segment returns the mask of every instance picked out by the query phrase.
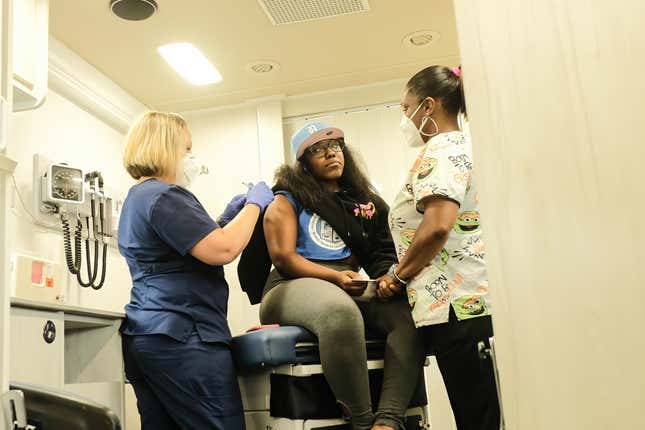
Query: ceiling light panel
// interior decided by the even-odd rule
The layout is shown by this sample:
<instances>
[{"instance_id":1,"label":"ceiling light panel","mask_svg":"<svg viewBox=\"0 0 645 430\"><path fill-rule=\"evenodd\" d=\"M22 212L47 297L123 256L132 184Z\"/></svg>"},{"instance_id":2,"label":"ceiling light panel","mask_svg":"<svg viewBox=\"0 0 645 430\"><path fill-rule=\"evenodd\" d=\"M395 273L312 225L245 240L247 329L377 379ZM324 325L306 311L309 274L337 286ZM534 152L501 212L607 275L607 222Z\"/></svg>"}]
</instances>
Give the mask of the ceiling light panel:
<instances>
[{"instance_id":1,"label":"ceiling light panel","mask_svg":"<svg viewBox=\"0 0 645 430\"><path fill-rule=\"evenodd\" d=\"M158 52L170 65L173 69L189 82L194 85L206 85L215 83L221 81L222 77L218 70L210 62L199 49L190 43L175 43L158 47Z\"/></svg>"}]
</instances>

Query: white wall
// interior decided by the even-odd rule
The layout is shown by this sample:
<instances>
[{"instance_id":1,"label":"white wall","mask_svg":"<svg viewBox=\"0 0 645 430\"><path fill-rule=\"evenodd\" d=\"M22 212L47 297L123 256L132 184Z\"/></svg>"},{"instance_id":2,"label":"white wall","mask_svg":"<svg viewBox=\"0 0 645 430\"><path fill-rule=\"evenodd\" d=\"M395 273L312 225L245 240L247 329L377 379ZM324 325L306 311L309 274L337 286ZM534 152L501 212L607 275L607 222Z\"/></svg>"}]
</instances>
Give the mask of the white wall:
<instances>
[{"instance_id":1,"label":"white wall","mask_svg":"<svg viewBox=\"0 0 645 430\"><path fill-rule=\"evenodd\" d=\"M346 87L325 91L290 96L283 99L282 107L284 118L290 118L326 112L331 112L380 104L399 100L404 86L407 81L406 76L398 79L359 86Z\"/></svg>"},{"instance_id":2,"label":"white wall","mask_svg":"<svg viewBox=\"0 0 645 430\"><path fill-rule=\"evenodd\" d=\"M125 194L131 182L121 164L123 135L50 89L44 105L38 109L13 114L9 138L8 155L19 163L14 176L28 209L33 212L31 205L33 188L32 182L32 158L34 153L41 153L56 162L62 162L102 171L107 185ZM66 270L60 229L50 230L35 226L22 207L15 192L11 190L9 224L12 235L8 238L11 251L60 262ZM105 285L101 290L81 289L73 278L63 286L68 304L115 311L123 311L123 306L127 303L131 284L126 264L115 248L109 246L108 271ZM53 216L51 222L57 222Z\"/></svg>"},{"instance_id":3,"label":"white wall","mask_svg":"<svg viewBox=\"0 0 645 430\"><path fill-rule=\"evenodd\" d=\"M645 9L642 1L595 2L580 0L541 2L496 1L494 8L488 0L456 0L458 30L484 220L491 290L496 302L494 321L504 404L509 429L533 430L552 429L645 429L645 370L645 337L642 330L645 325L645 271L643 245L645 238L643 181L645 89L639 77L645 65Z\"/></svg>"}]
</instances>

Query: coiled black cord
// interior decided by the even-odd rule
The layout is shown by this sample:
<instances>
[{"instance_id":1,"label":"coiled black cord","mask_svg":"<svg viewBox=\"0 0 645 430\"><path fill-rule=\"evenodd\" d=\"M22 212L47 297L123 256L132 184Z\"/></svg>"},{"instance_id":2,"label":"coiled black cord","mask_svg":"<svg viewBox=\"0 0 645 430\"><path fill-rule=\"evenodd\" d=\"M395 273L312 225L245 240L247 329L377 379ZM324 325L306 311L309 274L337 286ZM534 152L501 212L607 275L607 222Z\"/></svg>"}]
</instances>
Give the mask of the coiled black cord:
<instances>
[{"instance_id":1,"label":"coiled black cord","mask_svg":"<svg viewBox=\"0 0 645 430\"><path fill-rule=\"evenodd\" d=\"M80 269L76 275L78 283L81 287L86 288L91 287L96 277L95 270L93 271L92 269L89 234L90 230L90 217L86 217L86 224L88 235L85 241L85 248L86 264L88 280L87 282L83 281ZM98 254L98 244L99 243L95 242L95 254L94 265L96 266Z\"/></svg>"},{"instance_id":2,"label":"coiled black cord","mask_svg":"<svg viewBox=\"0 0 645 430\"><path fill-rule=\"evenodd\" d=\"M101 277L98 285L92 285L93 290L98 290L102 288L104 284L106 276L107 254L107 243L104 243L103 246L102 268L101 273Z\"/></svg>"},{"instance_id":3,"label":"coiled black cord","mask_svg":"<svg viewBox=\"0 0 645 430\"><path fill-rule=\"evenodd\" d=\"M71 227L68 218L63 212L60 217L61 219L64 242L64 251L66 259L66 262L69 272L75 275L80 272L81 264L81 230L78 223L74 233L74 253L72 249L71 236Z\"/></svg>"},{"instance_id":4,"label":"coiled black cord","mask_svg":"<svg viewBox=\"0 0 645 430\"><path fill-rule=\"evenodd\" d=\"M84 288L90 287L95 290L100 290L103 286L106 278L107 256L107 243L103 240L102 255L100 259L99 243L99 235L103 239L104 229L104 223L105 209L104 204L100 201L99 208L99 220L100 230L94 230L94 255L93 264L91 263L90 252L89 234L91 226L89 217L86 218L86 223L88 234L85 244L88 280L87 282L83 281L82 277L79 270L77 274L77 280L80 286ZM102 260L101 275L98 285L95 283L98 276L98 269L99 259ZM92 221L96 216L96 208L95 201L91 200Z\"/></svg>"},{"instance_id":5,"label":"coiled black cord","mask_svg":"<svg viewBox=\"0 0 645 430\"><path fill-rule=\"evenodd\" d=\"M78 266L77 272L80 271L82 264L82 224L80 214L77 218L77 224L75 232L75 242L74 244L76 260L77 268Z\"/></svg>"},{"instance_id":6,"label":"coiled black cord","mask_svg":"<svg viewBox=\"0 0 645 430\"><path fill-rule=\"evenodd\" d=\"M103 189L103 178L99 171L85 176L85 181L89 181L92 192L96 190L94 181L98 181L98 186L101 197L99 203L99 227L95 226L96 215L96 194L93 194L90 202L92 215L85 218L87 237L85 241L85 249L87 282L82 279L82 266L83 244L82 236L83 224L80 215L77 214L77 223L74 232L74 245L72 250L72 228L65 212L61 213L61 220L64 239L64 248L67 266L71 274L76 275L77 281L81 287L86 288L90 287L95 290L101 289L105 283L107 262L107 243L105 239L105 209ZM90 244L90 232L93 232L94 250L94 258L92 263ZM100 280L97 285L99 258L102 264ZM102 243L102 258L100 257L99 236ZM92 219L92 225L89 224Z\"/></svg>"},{"instance_id":7,"label":"coiled black cord","mask_svg":"<svg viewBox=\"0 0 645 430\"><path fill-rule=\"evenodd\" d=\"M103 253L102 260L101 277L98 285L93 284L92 287L94 290L98 290L102 288L104 284L106 275L107 257L107 244L104 237L105 232L104 228L105 214L105 206L103 202L104 201L100 201L99 208L99 212L100 234L103 241ZM102 183L100 183L100 188L102 188Z\"/></svg>"}]
</instances>

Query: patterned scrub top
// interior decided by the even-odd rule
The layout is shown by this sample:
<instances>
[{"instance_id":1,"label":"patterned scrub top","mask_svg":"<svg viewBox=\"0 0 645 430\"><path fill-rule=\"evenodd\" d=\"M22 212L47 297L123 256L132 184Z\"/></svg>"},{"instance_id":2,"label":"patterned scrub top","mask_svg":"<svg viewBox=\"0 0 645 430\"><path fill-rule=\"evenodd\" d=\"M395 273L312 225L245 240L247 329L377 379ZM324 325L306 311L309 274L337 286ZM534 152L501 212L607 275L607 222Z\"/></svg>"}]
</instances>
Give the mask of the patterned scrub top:
<instances>
[{"instance_id":1,"label":"patterned scrub top","mask_svg":"<svg viewBox=\"0 0 645 430\"><path fill-rule=\"evenodd\" d=\"M477 209L478 197L472 175L472 148L469 136L460 131L437 134L424 146L408 175L405 184L397 196L390 210L389 223L399 259L403 258L409 247L416 231L423 218L423 199L433 195L445 197L458 203L460 207L457 220L444 247L429 265L407 284L407 293L414 320L417 327L447 322L449 318L449 306L453 306L456 316L460 320L490 315L491 309L485 260L485 248L481 236L480 216Z\"/></svg>"}]
</instances>

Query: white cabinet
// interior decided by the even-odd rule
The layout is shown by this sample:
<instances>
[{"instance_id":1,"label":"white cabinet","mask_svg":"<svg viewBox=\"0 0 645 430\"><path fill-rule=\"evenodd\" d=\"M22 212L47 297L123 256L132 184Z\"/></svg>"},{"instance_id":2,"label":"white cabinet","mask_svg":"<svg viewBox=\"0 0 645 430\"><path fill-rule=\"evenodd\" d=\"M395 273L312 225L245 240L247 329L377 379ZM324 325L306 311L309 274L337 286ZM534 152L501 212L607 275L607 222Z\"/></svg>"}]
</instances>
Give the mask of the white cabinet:
<instances>
[{"instance_id":1,"label":"white cabinet","mask_svg":"<svg viewBox=\"0 0 645 430\"><path fill-rule=\"evenodd\" d=\"M48 36L49 0L13 0L13 61L14 111L32 109L38 107L44 100L47 94L48 54Z\"/></svg>"},{"instance_id":2,"label":"white cabinet","mask_svg":"<svg viewBox=\"0 0 645 430\"><path fill-rule=\"evenodd\" d=\"M123 315L111 312L90 310L69 306L13 298L11 302L10 323L11 330L10 357L10 380L22 383L30 383L84 396L110 408L123 421L125 411L124 400L124 371L119 328Z\"/></svg>"},{"instance_id":3,"label":"white cabinet","mask_svg":"<svg viewBox=\"0 0 645 430\"><path fill-rule=\"evenodd\" d=\"M10 314L11 323L10 342L10 379L24 383L28 383L57 388L63 385L63 354L65 342L64 320L62 312L52 312L13 307Z\"/></svg>"}]
</instances>

